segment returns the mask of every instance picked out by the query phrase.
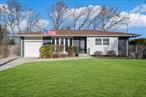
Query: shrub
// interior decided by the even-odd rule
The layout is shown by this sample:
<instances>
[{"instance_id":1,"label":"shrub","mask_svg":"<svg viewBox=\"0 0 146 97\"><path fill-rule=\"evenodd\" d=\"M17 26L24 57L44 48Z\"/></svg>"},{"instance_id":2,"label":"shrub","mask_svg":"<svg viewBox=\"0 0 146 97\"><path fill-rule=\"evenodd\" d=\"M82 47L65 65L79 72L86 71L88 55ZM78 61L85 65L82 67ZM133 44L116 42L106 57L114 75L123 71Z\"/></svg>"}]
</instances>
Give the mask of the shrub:
<instances>
[{"instance_id":1,"label":"shrub","mask_svg":"<svg viewBox=\"0 0 146 97\"><path fill-rule=\"evenodd\" d=\"M115 56L116 55L115 51L111 50L112 51L108 51L107 54L109 56Z\"/></svg>"},{"instance_id":2,"label":"shrub","mask_svg":"<svg viewBox=\"0 0 146 97\"><path fill-rule=\"evenodd\" d=\"M56 51L57 52L63 52L64 48L64 45L55 45Z\"/></svg>"},{"instance_id":3,"label":"shrub","mask_svg":"<svg viewBox=\"0 0 146 97\"><path fill-rule=\"evenodd\" d=\"M15 45L15 41L16 40L12 39L10 40L9 41L10 46L11 45Z\"/></svg>"},{"instance_id":4,"label":"shrub","mask_svg":"<svg viewBox=\"0 0 146 97\"><path fill-rule=\"evenodd\" d=\"M146 45L146 38L139 38L131 40L129 42L130 45Z\"/></svg>"},{"instance_id":5,"label":"shrub","mask_svg":"<svg viewBox=\"0 0 146 97\"><path fill-rule=\"evenodd\" d=\"M52 45L46 44L42 46L41 45L40 52L40 57L43 58L48 58L53 57L53 54L55 50L55 47Z\"/></svg>"},{"instance_id":6,"label":"shrub","mask_svg":"<svg viewBox=\"0 0 146 97\"><path fill-rule=\"evenodd\" d=\"M54 55L53 53L53 58L59 58L66 57L66 54L61 53L63 54L59 53L55 53Z\"/></svg>"},{"instance_id":7,"label":"shrub","mask_svg":"<svg viewBox=\"0 0 146 97\"><path fill-rule=\"evenodd\" d=\"M69 55L70 56L74 56L78 54L78 48L75 46L69 46L67 47L67 51Z\"/></svg>"},{"instance_id":8,"label":"shrub","mask_svg":"<svg viewBox=\"0 0 146 97\"><path fill-rule=\"evenodd\" d=\"M101 56L102 55L102 51L97 51L93 54L96 56Z\"/></svg>"}]
</instances>

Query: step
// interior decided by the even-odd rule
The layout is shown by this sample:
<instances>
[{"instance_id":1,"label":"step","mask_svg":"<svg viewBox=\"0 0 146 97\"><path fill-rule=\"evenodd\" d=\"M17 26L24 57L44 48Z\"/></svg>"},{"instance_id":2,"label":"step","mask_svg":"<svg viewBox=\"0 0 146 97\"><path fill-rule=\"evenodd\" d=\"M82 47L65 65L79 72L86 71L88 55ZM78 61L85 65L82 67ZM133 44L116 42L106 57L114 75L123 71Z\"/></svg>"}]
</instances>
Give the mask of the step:
<instances>
[{"instance_id":1,"label":"step","mask_svg":"<svg viewBox=\"0 0 146 97\"><path fill-rule=\"evenodd\" d=\"M79 53L78 56L81 57L88 57L91 56L85 53Z\"/></svg>"}]
</instances>

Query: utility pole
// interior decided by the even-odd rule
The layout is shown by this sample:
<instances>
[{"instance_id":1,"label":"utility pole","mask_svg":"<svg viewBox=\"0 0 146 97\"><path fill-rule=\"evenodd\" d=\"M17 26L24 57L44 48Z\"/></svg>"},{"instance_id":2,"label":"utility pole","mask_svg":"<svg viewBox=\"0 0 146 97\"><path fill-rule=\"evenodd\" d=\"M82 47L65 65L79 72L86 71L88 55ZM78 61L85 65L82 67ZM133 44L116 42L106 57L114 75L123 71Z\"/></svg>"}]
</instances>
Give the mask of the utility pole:
<instances>
[{"instance_id":1,"label":"utility pole","mask_svg":"<svg viewBox=\"0 0 146 97\"><path fill-rule=\"evenodd\" d=\"M126 27L126 31L128 34L129 28L129 24L127 22Z\"/></svg>"}]
</instances>

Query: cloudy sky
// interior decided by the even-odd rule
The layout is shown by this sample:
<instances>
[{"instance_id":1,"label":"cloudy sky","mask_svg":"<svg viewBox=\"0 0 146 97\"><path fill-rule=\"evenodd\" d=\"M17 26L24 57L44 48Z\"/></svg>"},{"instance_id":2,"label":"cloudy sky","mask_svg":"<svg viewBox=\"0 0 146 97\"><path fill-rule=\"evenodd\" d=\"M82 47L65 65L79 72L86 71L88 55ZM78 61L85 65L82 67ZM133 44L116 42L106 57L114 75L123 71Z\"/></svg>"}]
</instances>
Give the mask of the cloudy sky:
<instances>
[{"instance_id":1,"label":"cloudy sky","mask_svg":"<svg viewBox=\"0 0 146 97\"><path fill-rule=\"evenodd\" d=\"M146 39L146 1L144 0L64 0L66 4L67 4L70 9L76 8L77 6L81 9L87 6L91 6L96 8L100 6L104 5L108 7L114 7L118 9L121 13L121 15L125 15L130 16L129 25L129 27L128 32L131 33L141 34L142 36L140 37L145 37ZM55 0L17 0L21 3L26 7L34 9L35 11L40 13L43 19L42 22L45 22L47 28L49 28L51 26L48 19L48 12L49 6L53 3L57 1ZM126 26L125 27L121 27L120 31L126 32L127 31ZM6 4L4 3L8 0L0 0L0 4Z\"/></svg>"}]
</instances>

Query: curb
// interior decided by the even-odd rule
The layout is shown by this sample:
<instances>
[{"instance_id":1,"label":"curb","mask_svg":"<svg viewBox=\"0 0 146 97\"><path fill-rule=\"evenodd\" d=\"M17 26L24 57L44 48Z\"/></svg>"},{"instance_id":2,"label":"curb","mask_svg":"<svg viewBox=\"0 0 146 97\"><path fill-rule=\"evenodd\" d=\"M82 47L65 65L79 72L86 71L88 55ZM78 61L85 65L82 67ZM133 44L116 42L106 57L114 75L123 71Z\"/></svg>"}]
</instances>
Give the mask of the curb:
<instances>
[{"instance_id":1,"label":"curb","mask_svg":"<svg viewBox=\"0 0 146 97\"><path fill-rule=\"evenodd\" d=\"M6 65L5 64L15 60L19 58L14 58L12 59L11 59L5 62L0 64L0 66Z\"/></svg>"}]
</instances>

